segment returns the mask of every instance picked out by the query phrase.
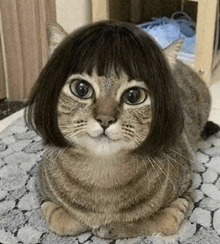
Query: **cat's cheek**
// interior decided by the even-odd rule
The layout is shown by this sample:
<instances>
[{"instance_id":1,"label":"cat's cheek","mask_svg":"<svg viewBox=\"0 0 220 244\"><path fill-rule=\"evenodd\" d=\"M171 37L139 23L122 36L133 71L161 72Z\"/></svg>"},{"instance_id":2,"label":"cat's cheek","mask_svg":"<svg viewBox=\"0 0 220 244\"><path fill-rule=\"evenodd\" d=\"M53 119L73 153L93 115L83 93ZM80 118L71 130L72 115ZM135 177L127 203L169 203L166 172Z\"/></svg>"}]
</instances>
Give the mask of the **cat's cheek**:
<instances>
[{"instance_id":1,"label":"cat's cheek","mask_svg":"<svg viewBox=\"0 0 220 244\"><path fill-rule=\"evenodd\" d=\"M106 129L105 134L112 140L118 140L122 139L121 128L121 124L117 122L118 123L113 124Z\"/></svg>"}]
</instances>

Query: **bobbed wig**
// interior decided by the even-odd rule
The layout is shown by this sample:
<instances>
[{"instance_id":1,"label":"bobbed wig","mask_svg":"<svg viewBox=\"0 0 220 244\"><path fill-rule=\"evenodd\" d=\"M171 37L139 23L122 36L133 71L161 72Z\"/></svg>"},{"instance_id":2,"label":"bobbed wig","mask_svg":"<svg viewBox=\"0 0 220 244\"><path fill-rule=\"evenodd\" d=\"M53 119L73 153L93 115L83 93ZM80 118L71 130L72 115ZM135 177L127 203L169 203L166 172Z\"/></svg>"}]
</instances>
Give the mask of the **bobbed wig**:
<instances>
[{"instance_id":1,"label":"bobbed wig","mask_svg":"<svg viewBox=\"0 0 220 244\"><path fill-rule=\"evenodd\" d=\"M26 122L42 136L46 143L60 147L64 147L70 145L63 136L58 126L57 115L57 105L60 92L65 83L70 75L78 73L86 73L90 75L95 68L99 76L110 77L113 71L118 77L121 72L125 72L129 78L134 79L141 80L145 82L151 94L153 116L149 134L145 142L135 151L156 154L171 146L179 137L183 128L183 115L178 95L178 89L166 60L161 50L149 36L138 27L132 24L128 23L113 21L103 21L82 28L67 36L63 42L57 47L39 76L30 96L29 103L26 113Z\"/></svg>"}]
</instances>

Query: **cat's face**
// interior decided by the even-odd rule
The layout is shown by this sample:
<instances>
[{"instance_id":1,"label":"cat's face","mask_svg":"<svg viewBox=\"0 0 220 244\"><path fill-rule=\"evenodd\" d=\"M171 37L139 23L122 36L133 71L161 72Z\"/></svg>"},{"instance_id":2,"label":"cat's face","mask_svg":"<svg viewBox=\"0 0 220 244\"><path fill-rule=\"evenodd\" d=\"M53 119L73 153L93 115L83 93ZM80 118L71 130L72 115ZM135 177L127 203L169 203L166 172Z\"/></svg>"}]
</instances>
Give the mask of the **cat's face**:
<instances>
[{"instance_id":1,"label":"cat's face","mask_svg":"<svg viewBox=\"0 0 220 244\"><path fill-rule=\"evenodd\" d=\"M87 149L91 154L100 155L115 155L121 152L126 152L137 148L146 138L150 129L151 119L151 101L149 92L144 82L135 80L129 80L126 74L122 73L120 77L113 75L109 78L99 76L94 71L90 77L88 74L75 74L70 76L67 81L61 92L58 104L58 122L61 132L67 140L75 144L79 148Z\"/></svg>"},{"instance_id":2,"label":"cat's face","mask_svg":"<svg viewBox=\"0 0 220 244\"><path fill-rule=\"evenodd\" d=\"M40 134L48 145L63 148L69 146L68 141L75 145L72 150L78 149L82 152L98 155L115 155L135 149L134 153L139 155L146 154L154 156L163 151L175 142L183 128L183 115L175 80L176 58L184 43L183 39L178 40L163 50L164 56L151 38L139 28L134 25L127 23L104 21L96 24L84 27L69 35L58 25L49 25L47 33L51 57L41 73L29 99L29 106L25 116L28 124ZM108 74L110 69L117 71L122 70L126 73L119 77L112 74L111 78ZM96 72L91 71L95 69L108 77L98 77ZM130 77L139 77L141 80L129 80L126 74Z\"/></svg>"}]
</instances>

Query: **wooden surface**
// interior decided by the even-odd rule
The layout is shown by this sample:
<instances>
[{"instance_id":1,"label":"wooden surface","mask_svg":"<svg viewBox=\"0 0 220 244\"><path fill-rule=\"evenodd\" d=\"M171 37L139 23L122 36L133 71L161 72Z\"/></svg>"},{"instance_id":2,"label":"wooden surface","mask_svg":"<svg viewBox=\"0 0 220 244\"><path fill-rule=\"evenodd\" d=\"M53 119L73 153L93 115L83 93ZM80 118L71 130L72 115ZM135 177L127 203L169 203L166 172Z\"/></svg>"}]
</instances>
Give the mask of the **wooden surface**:
<instances>
[{"instance_id":1,"label":"wooden surface","mask_svg":"<svg viewBox=\"0 0 220 244\"><path fill-rule=\"evenodd\" d=\"M106 20L109 19L109 0L92 0L92 21L94 22L102 20Z\"/></svg>"},{"instance_id":2,"label":"wooden surface","mask_svg":"<svg viewBox=\"0 0 220 244\"><path fill-rule=\"evenodd\" d=\"M208 85L210 85L211 81L211 77L213 61L213 51L215 35L215 28L217 8L218 4L218 0L189 0L198 2L197 21L197 26L196 31L197 35L196 46L196 55L195 68L197 72L201 75Z\"/></svg>"},{"instance_id":3,"label":"wooden surface","mask_svg":"<svg viewBox=\"0 0 220 244\"><path fill-rule=\"evenodd\" d=\"M0 35L0 99L3 98L7 97L6 96L6 87L5 78L4 67L4 63L2 49L1 32Z\"/></svg>"},{"instance_id":4,"label":"wooden surface","mask_svg":"<svg viewBox=\"0 0 220 244\"><path fill-rule=\"evenodd\" d=\"M7 94L9 99L23 100L28 98L31 89L41 70L47 59L48 55L46 37L46 21L50 18L54 19L55 8L55 4L54 0L40 0L36 1L22 0L23 1L16 0L11 1L0 1L0 7L2 18L2 26L5 49L5 53L7 80L6 80L8 89Z\"/></svg>"}]
</instances>

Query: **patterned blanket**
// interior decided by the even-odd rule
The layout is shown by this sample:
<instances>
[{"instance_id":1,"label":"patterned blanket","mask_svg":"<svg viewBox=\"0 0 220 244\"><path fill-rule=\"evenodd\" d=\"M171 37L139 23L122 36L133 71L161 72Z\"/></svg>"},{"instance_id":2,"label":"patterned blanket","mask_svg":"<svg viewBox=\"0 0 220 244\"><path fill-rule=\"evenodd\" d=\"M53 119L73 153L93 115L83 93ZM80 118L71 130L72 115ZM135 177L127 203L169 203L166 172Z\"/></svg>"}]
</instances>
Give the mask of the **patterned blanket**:
<instances>
[{"instance_id":1,"label":"patterned blanket","mask_svg":"<svg viewBox=\"0 0 220 244\"><path fill-rule=\"evenodd\" d=\"M35 185L39 163L44 146L41 138L34 132L28 129L24 122L24 118L20 118L0 133L0 244L47 244L51 243L56 244L88 244L92 243L99 244L158 244L162 243L183 244L215 244L220 243L220 133L217 134L204 141L199 142L199 149L197 153L197 160L194 172L195 177L194 181L195 197L195 202L188 219L184 224L179 234L168 238L158 237L160 236L134 238L111 241L103 240L94 236L90 233L86 233L75 237L60 237L50 232L47 228L39 206L39 201Z\"/></svg>"}]
</instances>

